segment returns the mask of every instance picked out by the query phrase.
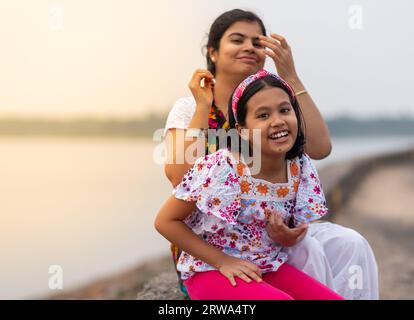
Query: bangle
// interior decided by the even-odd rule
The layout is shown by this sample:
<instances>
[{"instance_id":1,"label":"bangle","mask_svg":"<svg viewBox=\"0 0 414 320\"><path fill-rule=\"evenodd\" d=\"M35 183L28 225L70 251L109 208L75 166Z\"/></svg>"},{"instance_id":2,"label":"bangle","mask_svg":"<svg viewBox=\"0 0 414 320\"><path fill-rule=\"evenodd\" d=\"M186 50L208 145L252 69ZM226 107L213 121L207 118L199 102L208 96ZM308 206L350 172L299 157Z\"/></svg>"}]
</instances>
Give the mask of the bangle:
<instances>
[{"instance_id":1,"label":"bangle","mask_svg":"<svg viewBox=\"0 0 414 320\"><path fill-rule=\"evenodd\" d=\"M205 137L207 129L194 128L190 128L186 130L185 137L188 138L196 138Z\"/></svg>"},{"instance_id":2,"label":"bangle","mask_svg":"<svg viewBox=\"0 0 414 320\"><path fill-rule=\"evenodd\" d=\"M295 97L299 96L299 95L307 93L307 90L303 90L301 91L300 91L296 93L295 92Z\"/></svg>"}]
</instances>

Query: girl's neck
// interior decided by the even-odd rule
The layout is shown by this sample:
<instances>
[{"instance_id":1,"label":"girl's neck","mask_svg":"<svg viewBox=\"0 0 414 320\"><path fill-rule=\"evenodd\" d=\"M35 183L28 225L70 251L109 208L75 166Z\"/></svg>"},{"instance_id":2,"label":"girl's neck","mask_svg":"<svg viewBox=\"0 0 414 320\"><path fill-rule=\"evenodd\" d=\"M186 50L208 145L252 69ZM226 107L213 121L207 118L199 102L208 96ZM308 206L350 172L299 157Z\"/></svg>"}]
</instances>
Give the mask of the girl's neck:
<instances>
[{"instance_id":1,"label":"girl's neck","mask_svg":"<svg viewBox=\"0 0 414 320\"><path fill-rule=\"evenodd\" d=\"M288 183L287 161L284 154L279 156L270 156L272 157L261 155L261 161L260 172L256 175L252 177L259 178L268 181L272 183Z\"/></svg>"},{"instance_id":2,"label":"girl's neck","mask_svg":"<svg viewBox=\"0 0 414 320\"><path fill-rule=\"evenodd\" d=\"M228 75L216 74L216 82L214 86L214 100L215 104L221 112L222 111L227 116L228 105L230 97L234 90L237 86L244 78L236 75Z\"/></svg>"}]
</instances>

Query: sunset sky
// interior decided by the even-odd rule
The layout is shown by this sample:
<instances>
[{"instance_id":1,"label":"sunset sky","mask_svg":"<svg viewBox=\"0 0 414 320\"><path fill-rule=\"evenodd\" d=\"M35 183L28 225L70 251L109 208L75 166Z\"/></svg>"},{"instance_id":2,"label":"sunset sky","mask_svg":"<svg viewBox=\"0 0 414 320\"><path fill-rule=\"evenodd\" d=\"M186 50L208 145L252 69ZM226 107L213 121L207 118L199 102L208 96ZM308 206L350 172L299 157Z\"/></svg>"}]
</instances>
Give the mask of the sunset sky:
<instances>
[{"instance_id":1,"label":"sunset sky","mask_svg":"<svg viewBox=\"0 0 414 320\"><path fill-rule=\"evenodd\" d=\"M35 0L0 0L0 116L11 114L24 116L43 115L63 116L72 115L124 116L133 115L144 115L150 112L167 112L177 98L191 94L186 86L194 70L205 66L201 48L206 42L205 35L214 19L222 12L235 8L250 9L262 17L268 30L285 36L292 48L298 73L325 116L344 114L364 117L372 115L414 115L413 97L414 53L414 22L412 18L414 3L408 0L386 1L370 0L350 1L344 0L332 1L314 0L272 1L210 0L206 1L172 0L133 1L129 0L59 0L55 1ZM362 25L351 27L355 9L361 13ZM271 71L276 70L269 59L266 65Z\"/></svg>"}]
</instances>

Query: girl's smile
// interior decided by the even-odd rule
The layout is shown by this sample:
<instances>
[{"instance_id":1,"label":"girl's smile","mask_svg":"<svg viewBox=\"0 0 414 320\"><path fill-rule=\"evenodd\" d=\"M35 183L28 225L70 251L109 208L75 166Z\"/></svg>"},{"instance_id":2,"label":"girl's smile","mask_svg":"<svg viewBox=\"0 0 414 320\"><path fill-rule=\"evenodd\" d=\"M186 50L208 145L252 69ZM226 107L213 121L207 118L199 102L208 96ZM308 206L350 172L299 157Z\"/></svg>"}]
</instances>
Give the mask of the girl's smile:
<instances>
[{"instance_id":1,"label":"girl's smile","mask_svg":"<svg viewBox=\"0 0 414 320\"><path fill-rule=\"evenodd\" d=\"M280 131L275 131L275 132L270 134L269 137L273 142L278 143L283 143L287 141L288 141L289 135L289 130L278 130Z\"/></svg>"}]
</instances>

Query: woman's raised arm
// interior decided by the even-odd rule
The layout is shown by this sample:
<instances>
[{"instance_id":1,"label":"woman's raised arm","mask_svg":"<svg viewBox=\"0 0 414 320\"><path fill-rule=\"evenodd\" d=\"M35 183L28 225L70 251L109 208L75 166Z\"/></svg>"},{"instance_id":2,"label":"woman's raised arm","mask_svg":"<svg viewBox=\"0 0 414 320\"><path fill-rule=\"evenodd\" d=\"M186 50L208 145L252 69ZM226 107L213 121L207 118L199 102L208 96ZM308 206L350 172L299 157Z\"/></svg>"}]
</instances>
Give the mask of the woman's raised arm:
<instances>
[{"instance_id":1,"label":"woman's raised arm","mask_svg":"<svg viewBox=\"0 0 414 320\"><path fill-rule=\"evenodd\" d=\"M194 165L194 162L189 159L185 156L190 147L196 149L203 149L203 153L205 150L205 139L201 138L185 138L185 134L187 130L174 128L168 130L164 142L167 155L167 160L164 166L164 171L166 176L170 181L173 187L176 187L180 182L185 173ZM192 158L197 159L198 155L193 155Z\"/></svg>"},{"instance_id":2,"label":"woman's raised arm","mask_svg":"<svg viewBox=\"0 0 414 320\"><path fill-rule=\"evenodd\" d=\"M308 92L307 93L298 95L297 99L301 108L305 124L305 137L306 141L305 148L305 152L312 158L318 160L327 157L330 153L332 148L329 130L325 122L316 105ZM298 76L295 69L292 52L285 38L276 34L271 34L271 37L261 36L259 38L266 54L274 61L279 76L286 80L293 88L294 92L298 93L306 89Z\"/></svg>"},{"instance_id":3,"label":"woman's raised arm","mask_svg":"<svg viewBox=\"0 0 414 320\"><path fill-rule=\"evenodd\" d=\"M327 157L331 153L332 148L329 129L312 98L309 93L298 95L297 100L299 103L305 124L304 128L306 141L305 146L305 151L312 159L319 160ZM305 89L299 78L289 80L289 82L292 86L295 92L299 92Z\"/></svg>"},{"instance_id":4,"label":"woman's raised arm","mask_svg":"<svg viewBox=\"0 0 414 320\"><path fill-rule=\"evenodd\" d=\"M165 140L165 146L167 154L167 160L164 169L166 175L174 187L180 182L183 176L192 166L197 158L203 155L205 151L205 137L186 137L186 129L179 129L173 128L168 130ZM188 85L196 101L196 107L192 118L187 129L208 129L208 119L213 99L213 76L210 71L202 69L197 69L194 73L191 80ZM199 149L203 154L193 154ZM190 154L187 154L190 147ZM203 79L204 85L201 84Z\"/></svg>"}]
</instances>

